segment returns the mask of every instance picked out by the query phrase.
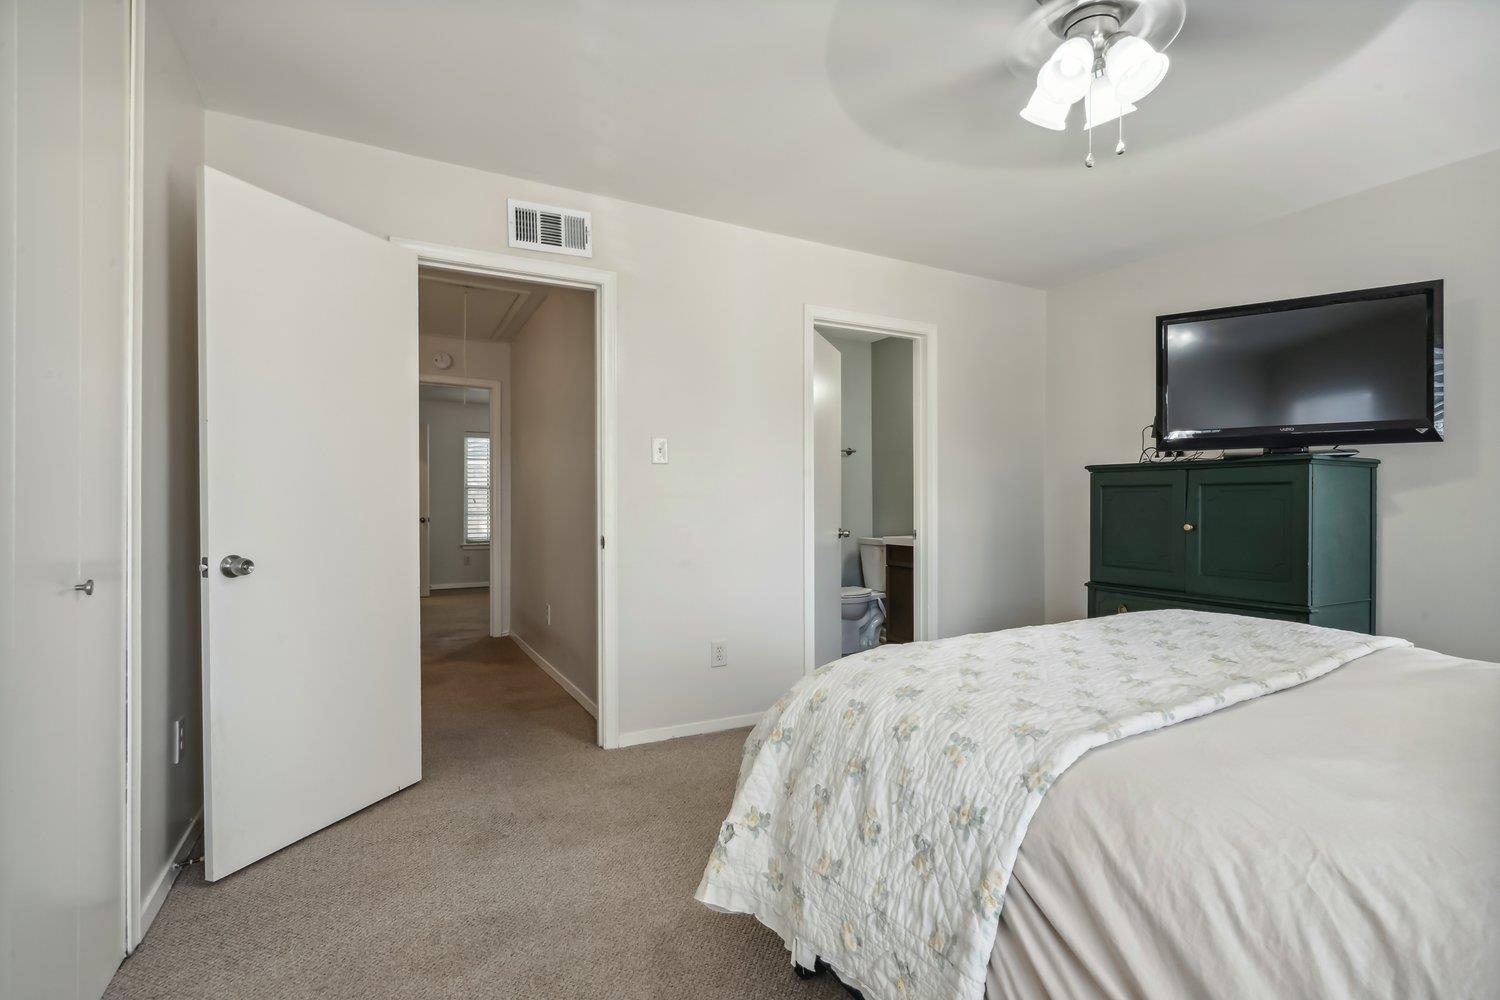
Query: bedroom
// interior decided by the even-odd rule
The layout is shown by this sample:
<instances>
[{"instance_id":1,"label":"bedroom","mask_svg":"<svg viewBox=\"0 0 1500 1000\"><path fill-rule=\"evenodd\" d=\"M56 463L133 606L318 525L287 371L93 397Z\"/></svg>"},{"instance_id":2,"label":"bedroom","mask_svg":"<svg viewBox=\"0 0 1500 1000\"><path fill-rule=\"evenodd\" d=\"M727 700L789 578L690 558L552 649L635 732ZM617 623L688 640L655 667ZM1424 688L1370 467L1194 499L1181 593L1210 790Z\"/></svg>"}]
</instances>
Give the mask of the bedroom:
<instances>
[{"instance_id":1,"label":"bedroom","mask_svg":"<svg viewBox=\"0 0 1500 1000\"><path fill-rule=\"evenodd\" d=\"M616 352L599 358L612 401L612 498L601 585L616 596L600 645L614 647L612 725L574 758L645 771L683 797L683 828L652 821L594 785L610 859L646 858L654 837L672 860L613 886L655 944L627 965L632 989L719 995L836 995L831 976L796 981L783 942L749 918L715 915L691 899L731 800L745 731L804 676L805 323L810 307L932 326L931 528L927 639L1077 620L1090 611L1089 465L1133 462L1156 408L1156 316L1442 278L1449 425L1441 443L1360 445L1379 464L1376 631L1454 656L1500 661L1493 611L1500 543L1491 513L1500 494L1500 355L1493 346L1499 208L1493 17L1481 3L1235 4L1189 0L1168 76L1135 112L1096 131L1092 170L1078 121L1059 134L1017 119L1033 85L1005 65L1029 4L937 4L774 4L748 23L738 5L447 5L439 18L400 4L9 4L22 59L6 64L19 96L5 135L54 159L18 157L6 188L26 250L10 277L7 457L19 490L6 495L5 783L6 995L55 995L37 984L75 972L77 995L99 995L128 948L116 995L246 995L281 950L341 944L258 921L252 950L217 968L204 957L227 941L169 939L174 897L200 898L227 920L233 895L285 856L211 884L189 865L203 799L198 557L233 553L199 548L197 195L205 166L385 244L389 237L502 258L555 274L608 273ZM509 199L590 213L593 257L567 257L511 245ZM494 991L604 993L607 980L519 965L484 980L491 943L447 958ZM368 990L443 923L420 924L385 956L339 950L359 974L324 994ZM80 871L67 893L33 859L54 850L61 815ZM491 40L523 32L533 41L511 64L487 58ZM140 772L127 808L116 810L126 737ZM616 973L632 945L602 933L586 938ZM662 974L697 952L712 986ZM54 457L83 449L91 476L63 475ZM76 115L82 92L130 112ZM570 882L541 882L538 896L569 901ZM548 75L541 53L565 60L572 84ZM286 360L287 379L312 366L310 349ZM668 439L669 462L651 461L654 438ZM104 942L82 957L60 941Z\"/></svg>"}]
</instances>

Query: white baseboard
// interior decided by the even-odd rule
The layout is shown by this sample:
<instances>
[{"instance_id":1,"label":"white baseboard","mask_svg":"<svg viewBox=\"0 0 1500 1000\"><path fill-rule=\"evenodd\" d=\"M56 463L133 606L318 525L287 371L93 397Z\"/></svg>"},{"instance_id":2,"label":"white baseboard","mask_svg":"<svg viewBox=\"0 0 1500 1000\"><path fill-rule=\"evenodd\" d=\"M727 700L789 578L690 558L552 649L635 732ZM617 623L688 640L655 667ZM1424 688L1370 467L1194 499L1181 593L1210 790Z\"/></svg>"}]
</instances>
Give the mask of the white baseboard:
<instances>
[{"instance_id":1,"label":"white baseboard","mask_svg":"<svg viewBox=\"0 0 1500 1000\"><path fill-rule=\"evenodd\" d=\"M434 583L429 584L429 590L475 589L476 588L488 588L490 584L486 581L480 581L478 582Z\"/></svg>"},{"instance_id":2,"label":"white baseboard","mask_svg":"<svg viewBox=\"0 0 1500 1000\"><path fill-rule=\"evenodd\" d=\"M517 633L512 632L510 638L532 661L555 681L591 715L597 719L599 711L594 701L586 696L575 684L531 646Z\"/></svg>"},{"instance_id":3,"label":"white baseboard","mask_svg":"<svg viewBox=\"0 0 1500 1000\"><path fill-rule=\"evenodd\" d=\"M160 873L151 889L143 895L139 927L139 937L142 941L166 900L180 870L177 863L189 848L202 827L203 813L201 808L174 847L169 863Z\"/></svg>"},{"instance_id":4,"label":"white baseboard","mask_svg":"<svg viewBox=\"0 0 1500 1000\"><path fill-rule=\"evenodd\" d=\"M671 726L621 733L619 739L618 746L624 747L688 736L704 734L753 725L761 720L764 713L759 712L749 714L675 725Z\"/></svg>"}]
</instances>

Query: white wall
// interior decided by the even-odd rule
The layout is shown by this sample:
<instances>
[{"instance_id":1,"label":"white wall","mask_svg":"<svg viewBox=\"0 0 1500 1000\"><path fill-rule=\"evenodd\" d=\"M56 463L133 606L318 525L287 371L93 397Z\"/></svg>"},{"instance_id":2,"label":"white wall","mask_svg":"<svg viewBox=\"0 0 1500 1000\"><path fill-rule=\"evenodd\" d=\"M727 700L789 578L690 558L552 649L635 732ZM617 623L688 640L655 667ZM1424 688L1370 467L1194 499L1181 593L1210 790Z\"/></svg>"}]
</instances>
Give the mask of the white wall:
<instances>
[{"instance_id":1,"label":"white wall","mask_svg":"<svg viewBox=\"0 0 1500 1000\"><path fill-rule=\"evenodd\" d=\"M939 524L936 630L941 635L1034 622L1041 617L1041 452L1036 445L1042 427L1045 296L1036 290L881 258L212 112L207 119L208 161L220 169L372 232L472 248L506 251L505 200L508 196L592 210L597 254L591 264L619 274L619 538L612 541L619 571L620 725L626 737L760 713L801 675L803 612L803 314L806 303L934 323L938 327L936 416ZM648 446L653 435L670 438L671 464L651 465ZM730 664L709 669L709 641L727 640Z\"/></svg>"},{"instance_id":2,"label":"white wall","mask_svg":"<svg viewBox=\"0 0 1500 1000\"><path fill-rule=\"evenodd\" d=\"M511 600L512 632L558 671L589 701L597 704L597 502L595 423L595 309L593 292L570 289L554 289L511 343Z\"/></svg>"},{"instance_id":3,"label":"white wall","mask_svg":"<svg viewBox=\"0 0 1500 1000\"><path fill-rule=\"evenodd\" d=\"M824 332L824 337L840 352L840 402L842 446L856 448L855 453L842 459L841 467L842 477L841 490L842 526L852 533L842 544L843 565L841 582L846 586L864 584L859 554L859 538L870 536L873 530L873 506L871 404L871 342L867 339L857 339Z\"/></svg>"},{"instance_id":4,"label":"white wall","mask_svg":"<svg viewBox=\"0 0 1500 1000\"><path fill-rule=\"evenodd\" d=\"M1500 632L1494 621L1500 585L1500 532L1495 515L1500 491L1500 264L1500 153L1492 153L1320 206L1242 233L1139 262L1053 290L1048 297L1046 548L1046 616L1054 622L1084 615L1088 567L1088 483L1084 464L1135 460L1140 430L1154 416L1154 317L1160 314L1435 278L1446 278L1447 431L1444 443L1366 447L1362 453L1379 458L1379 629L1452 654L1500 659Z\"/></svg>"},{"instance_id":5,"label":"white wall","mask_svg":"<svg viewBox=\"0 0 1500 1000\"><path fill-rule=\"evenodd\" d=\"M139 719L140 895L148 922L170 887L174 859L202 809L200 607L198 491L197 326L197 183L203 155L203 112L198 93L160 4L149 3L144 7L141 64L139 237L140 241L138 394L139 454ZM187 726L187 751L179 764L172 764L172 721L181 718Z\"/></svg>"},{"instance_id":6,"label":"white wall","mask_svg":"<svg viewBox=\"0 0 1500 1000\"><path fill-rule=\"evenodd\" d=\"M463 515L464 437L469 433L490 434L490 422L488 392L472 388L470 402L421 399L419 420L428 428L430 576L432 586L486 586L491 573L489 546L464 546Z\"/></svg>"},{"instance_id":7,"label":"white wall","mask_svg":"<svg viewBox=\"0 0 1500 1000\"><path fill-rule=\"evenodd\" d=\"M914 418L913 371L914 341L892 336L872 344L872 510L873 532L879 536L912 534L914 530Z\"/></svg>"}]
</instances>

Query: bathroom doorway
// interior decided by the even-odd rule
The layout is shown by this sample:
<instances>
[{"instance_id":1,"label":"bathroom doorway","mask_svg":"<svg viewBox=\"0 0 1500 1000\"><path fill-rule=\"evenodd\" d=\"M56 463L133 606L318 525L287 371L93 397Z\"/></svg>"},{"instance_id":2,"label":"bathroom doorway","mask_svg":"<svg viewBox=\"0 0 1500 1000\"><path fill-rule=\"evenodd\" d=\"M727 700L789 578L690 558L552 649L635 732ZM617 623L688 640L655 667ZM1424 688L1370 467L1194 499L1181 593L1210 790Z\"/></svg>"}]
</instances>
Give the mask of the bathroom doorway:
<instances>
[{"instance_id":1,"label":"bathroom doorway","mask_svg":"<svg viewBox=\"0 0 1500 1000\"><path fill-rule=\"evenodd\" d=\"M810 307L807 311L805 410L806 670L878 645L927 638L932 617L933 546L931 378L934 329L927 325Z\"/></svg>"}]
</instances>

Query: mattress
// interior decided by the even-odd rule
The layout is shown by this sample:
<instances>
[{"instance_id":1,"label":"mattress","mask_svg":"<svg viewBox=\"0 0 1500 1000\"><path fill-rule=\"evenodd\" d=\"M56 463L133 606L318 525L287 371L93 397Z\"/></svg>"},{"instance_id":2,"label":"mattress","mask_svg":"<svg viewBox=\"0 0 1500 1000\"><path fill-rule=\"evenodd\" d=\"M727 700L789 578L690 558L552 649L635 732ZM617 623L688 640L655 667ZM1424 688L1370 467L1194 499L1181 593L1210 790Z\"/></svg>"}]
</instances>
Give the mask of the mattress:
<instances>
[{"instance_id":1,"label":"mattress","mask_svg":"<svg viewBox=\"0 0 1500 1000\"><path fill-rule=\"evenodd\" d=\"M1405 647L1373 652L1311 683L1093 751L1062 775L1039 807L1017 858L987 973L988 1000L1080 998L1500 997L1500 666Z\"/></svg>"}]
</instances>

